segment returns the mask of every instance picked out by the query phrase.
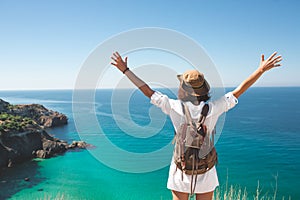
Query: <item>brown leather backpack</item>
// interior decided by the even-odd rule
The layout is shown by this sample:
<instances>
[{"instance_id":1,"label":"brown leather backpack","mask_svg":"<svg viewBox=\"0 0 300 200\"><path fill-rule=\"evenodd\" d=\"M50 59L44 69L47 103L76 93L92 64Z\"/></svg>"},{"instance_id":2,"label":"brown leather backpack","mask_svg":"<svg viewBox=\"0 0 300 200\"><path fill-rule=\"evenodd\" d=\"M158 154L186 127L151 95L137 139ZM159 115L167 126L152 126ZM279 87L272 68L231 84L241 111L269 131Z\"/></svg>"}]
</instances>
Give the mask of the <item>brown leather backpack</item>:
<instances>
[{"instance_id":1,"label":"brown leather backpack","mask_svg":"<svg viewBox=\"0 0 300 200\"><path fill-rule=\"evenodd\" d=\"M211 138L207 133L207 129L204 124L209 108L208 103L203 106L200 118L198 122L194 122L191 117L188 107L182 102L182 106L185 117L184 123L182 123L179 129L176 133L175 137L174 160L176 165L182 172L187 174L192 175L191 186L191 194L193 194L195 190L197 179L197 174L202 174L206 172L212 168L217 162L217 154L216 150L214 146L214 132ZM192 184L194 180L194 185Z\"/></svg>"}]
</instances>

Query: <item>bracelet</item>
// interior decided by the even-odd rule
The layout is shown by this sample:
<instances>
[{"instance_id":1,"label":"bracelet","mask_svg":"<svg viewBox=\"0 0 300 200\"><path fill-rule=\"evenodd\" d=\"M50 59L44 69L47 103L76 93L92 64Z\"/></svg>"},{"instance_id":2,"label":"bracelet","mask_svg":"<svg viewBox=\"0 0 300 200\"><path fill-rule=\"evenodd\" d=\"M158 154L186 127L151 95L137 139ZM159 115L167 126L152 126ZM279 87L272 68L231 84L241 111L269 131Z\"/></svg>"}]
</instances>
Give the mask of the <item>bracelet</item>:
<instances>
[{"instance_id":1,"label":"bracelet","mask_svg":"<svg viewBox=\"0 0 300 200\"><path fill-rule=\"evenodd\" d=\"M128 66L122 73L125 74L125 72L129 70Z\"/></svg>"}]
</instances>

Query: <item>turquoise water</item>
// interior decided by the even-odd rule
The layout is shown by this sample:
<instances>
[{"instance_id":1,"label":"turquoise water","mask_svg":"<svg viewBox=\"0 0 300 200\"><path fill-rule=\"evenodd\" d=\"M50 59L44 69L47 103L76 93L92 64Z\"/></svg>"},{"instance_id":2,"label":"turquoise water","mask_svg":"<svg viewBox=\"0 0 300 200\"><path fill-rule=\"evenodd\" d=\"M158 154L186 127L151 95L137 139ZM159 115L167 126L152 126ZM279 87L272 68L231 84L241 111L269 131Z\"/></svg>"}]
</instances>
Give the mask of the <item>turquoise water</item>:
<instances>
[{"instance_id":1,"label":"turquoise water","mask_svg":"<svg viewBox=\"0 0 300 200\"><path fill-rule=\"evenodd\" d=\"M247 188L248 196L252 198L256 190L258 181L263 194L273 194L277 180L278 187L277 191L278 197L284 196L293 199L300 199L300 192L298 188L300 184L300 130L299 125L300 111L298 102L300 98L300 88L252 88L239 99L239 106L227 113L224 128L216 146L219 154L219 163L217 167L220 184L224 185L227 183ZM170 193L166 188L166 184L168 172L168 166L158 170L146 173L126 173L108 167L93 156L90 152L98 152L101 146L95 139L95 149L72 152L46 160L34 160L0 172L0 199L50 199L57 196L71 199L171 199ZM148 138L135 138L124 133L117 125L111 110L111 90L97 90L95 111L104 131L113 143L123 149L132 152L152 152L162 147L173 139L173 130L168 118L162 129L158 134ZM72 110L72 90L64 91L0 91L0 97L12 103L41 103L47 107L66 114L69 119L69 125L49 130L50 133L64 140L70 141L79 139L73 119ZM148 115L149 101L138 92L135 92L129 102L129 109L132 121L141 126L147 126L151 120ZM119 106L124 106L124 100L120 99L112 104ZM31 181L25 182L24 177L29 177ZM112 159L117 159L118 155L112 155ZM141 164L136 160L137 165ZM88 130L92 133L96 131Z\"/></svg>"}]
</instances>

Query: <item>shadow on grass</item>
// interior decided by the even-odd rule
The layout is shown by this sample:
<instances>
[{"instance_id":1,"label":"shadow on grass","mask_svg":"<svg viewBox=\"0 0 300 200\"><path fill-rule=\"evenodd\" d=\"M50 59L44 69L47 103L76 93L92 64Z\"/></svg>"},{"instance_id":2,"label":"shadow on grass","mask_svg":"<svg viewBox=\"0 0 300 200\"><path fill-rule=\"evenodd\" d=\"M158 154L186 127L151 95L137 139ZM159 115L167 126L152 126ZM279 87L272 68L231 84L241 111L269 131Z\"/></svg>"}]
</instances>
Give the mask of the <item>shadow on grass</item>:
<instances>
[{"instance_id":1,"label":"shadow on grass","mask_svg":"<svg viewBox=\"0 0 300 200\"><path fill-rule=\"evenodd\" d=\"M39 161L34 160L21 163L11 168L0 169L0 199L7 199L9 198L18 192L24 189L30 188L36 185L45 180L45 178L41 177L39 171L40 166L37 165Z\"/></svg>"}]
</instances>

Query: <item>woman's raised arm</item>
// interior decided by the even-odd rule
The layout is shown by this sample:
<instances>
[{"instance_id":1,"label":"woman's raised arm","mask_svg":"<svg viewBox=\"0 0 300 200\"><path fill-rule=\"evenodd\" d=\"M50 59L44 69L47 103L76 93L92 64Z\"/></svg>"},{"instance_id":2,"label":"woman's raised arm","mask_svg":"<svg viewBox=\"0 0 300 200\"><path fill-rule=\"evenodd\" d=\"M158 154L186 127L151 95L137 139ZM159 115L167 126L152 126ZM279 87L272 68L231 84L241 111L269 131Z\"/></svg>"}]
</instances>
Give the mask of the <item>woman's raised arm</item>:
<instances>
[{"instance_id":1,"label":"woman's raised arm","mask_svg":"<svg viewBox=\"0 0 300 200\"><path fill-rule=\"evenodd\" d=\"M257 69L256 71L255 71L246 79L232 92L235 97L238 98L250 87L260 78L263 73L275 67L278 67L282 65L278 63L282 60L282 57L280 56L276 56L277 52L275 52L266 60L264 60L264 55L261 56L261 60L260 65Z\"/></svg>"},{"instance_id":2,"label":"woman's raised arm","mask_svg":"<svg viewBox=\"0 0 300 200\"><path fill-rule=\"evenodd\" d=\"M126 56L124 61L118 52L114 52L111 58L114 61L110 63L115 66L124 74L129 78L131 82L139 88L143 93L143 94L149 98L151 97L154 92L147 84L138 77L131 71L130 70L127 65L127 58Z\"/></svg>"}]
</instances>

